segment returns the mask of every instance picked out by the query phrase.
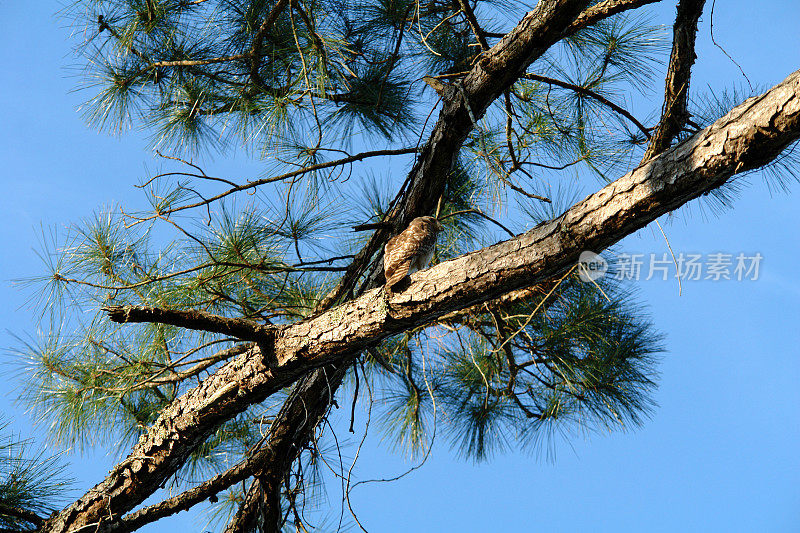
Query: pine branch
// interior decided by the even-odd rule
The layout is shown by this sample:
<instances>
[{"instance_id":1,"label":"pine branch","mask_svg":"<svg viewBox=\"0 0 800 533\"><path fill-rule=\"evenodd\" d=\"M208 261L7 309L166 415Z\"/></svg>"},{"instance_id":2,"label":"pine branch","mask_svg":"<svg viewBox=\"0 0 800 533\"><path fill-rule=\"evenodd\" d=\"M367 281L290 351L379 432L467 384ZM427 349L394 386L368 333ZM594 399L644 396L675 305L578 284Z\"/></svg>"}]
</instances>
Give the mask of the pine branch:
<instances>
[{"instance_id":1,"label":"pine branch","mask_svg":"<svg viewBox=\"0 0 800 533\"><path fill-rule=\"evenodd\" d=\"M38 528L44 523L45 519L33 512L20 507L12 506L0 502L0 516L4 515L18 520L22 520L31 524L32 524Z\"/></svg>"},{"instance_id":2,"label":"pine branch","mask_svg":"<svg viewBox=\"0 0 800 533\"><path fill-rule=\"evenodd\" d=\"M699 17L701 16L705 0L679 0L673 31L673 45L665 85L665 94L661 120L655 130L642 160L644 162L667 149L673 141L684 128L690 117L688 110L689 86L692 67L696 58L695 49L695 42Z\"/></svg>"},{"instance_id":3,"label":"pine branch","mask_svg":"<svg viewBox=\"0 0 800 533\"><path fill-rule=\"evenodd\" d=\"M157 61L150 63L139 72L143 72L160 68L171 67L185 67L202 66L226 62L236 61L250 57L250 53L244 53L242 54L238 54L205 59L192 59L170 60Z\"/></svg>"},{"instance_id":4,"label":"pine branch","mask_svg":"<svg viewBox=\"0 0 800 533\"><path fill-rule=\"evenodd\" d=\"M189 329L224 334L246 341L265 342L271 340L275 333L275 327L265 326L257 322L240 318L231 318L213 314L199 310L173 310L153 307L133 306L108 306L103 308L111 321L118 323L139 323L143 322L167 324Z\"/></svg>"},{"instance_id":5,"label":"pine branch","mask_svg":"<svg viewBox=\"0 0 800 533\"><path fill-rule=\"evenodd\" d=\"M389 219L397 227L416 216L432 211L444 188L454 157L474 125L468 105L481 116L489 104L516 81L518 74L559 39L585 26L576 25L573 21L587 1L571 0L541 1L536 10L527 15L509 35L488 51L463 81L462 99L447 102L430 138L410 175L408 191ZM52 520L50 531L64 530L62 526L68 527L96 522L104 516L103 512L89 509L105 509L107 504L122 513L149 496L152 488L167 479L198 442L203 442L215 425L211 420L226 420L254 402L262 400L280 387L296 379L294 375L263 364L263 358L246 356L230 363L211 376L195 390L190 398L180 399L164 412L149 433L133 451L131 457L149 456L164 443L162 439L153 439L154 435L166 434L174 436L169 450L170 461L164 461L119 483L121 474L130 471L123 462L96 488L75 504L74 510L85 509L74 517L69 509ZM368 269L370 259L392 233L379 229L356 257L338 287L323 300L318 310L327 309L342 296L350 292L358 278ZM604 2L587 11L582 18L586 26L613 12L650 2ZM179 422L175 415L182 412L185 404L193 414L194 425L176 431L169 429ZM218 396L220 391L227 391L231 383L238 384L235 395ZM245 379L245 376L263 375L267 371L272 379ZM90 502L97 498L100 504L96 507L85 507L83 501ZM283 361L287 371L293 366L291 359ZM379 253L375 263L381 264Z\"/></svg>"},{"instance_id":6,"label":"pine branch","mask_svg":"<svg viewBox=\"0 0 800 533\"><path fill-rule=\"evenodd\" d=\"M297 11L312 38L315 46L320 54L323 58L323 65L327 65L327 56L324 43L319 33L315 30L313 22L300 3L296 1L292 3L292 8Z\"/></svg>"},{"instance_id":7,"label":"pine branch","mask_svg":"<svg viewBox=\"0 0 800 533\"><path fill-rule=\"evenodd\" d=\"M394 70L400 56L400 48L403 41L408 15L413 8L413 5L409 5L401 21L394 49L388 63L388 67L381 81L375 108L379 108L383 99L384 89L389 77Z\"/></svg>"},{"instance_id":8,"label":"pine branch","mask_svg":"<svg viewBox=\"0 0 800 533\"><path fill-rule=\"evenodd\" d=\"M208 205L236 193L252 189L268 183L285 180L316 171L357 162L371 157L402 155L415 153L419 150L415 147L408 148L380 150L362 152L335 160L308 166L276 176L248 181L248 183L236 186L216 195L192 204L188 204L165 210L161 215L171 214L185 210Z\"/></svg>"},{"instance_id":9,"label":"pine branch","mask_svg":"<svg viewBox=\"0 0 800 533\"><path fill-rule=\"evenodd\" d=\"M273 420L262 443L252 448L245 458L234 466L191 489L123 517L110 529L120 533L133 531L147 524L190 508L250 477L257 476L264 480L272 477L279 479L277 473L286 469L308 440L309 434L326 412L336 391L341 384L347 363L339 365L330 365L324 369L315 370L304 380L298 383L279 414ZM242 515L236 522L240 525L247 522L247 515Z\"/></svg>"},{"instance_id":10,"label":"pine branch","mask_svg":"<svg viewBox=\"0 0 800 533\"><path fill-rule=\"evenodd\" d=\"M630 121L649 139L651 135L650 130L643 125L628 111L599 94L587 88L552 78L536 74L528 73L523 77L532 80L537 81L551 85L555 85L584 95L594 99L626 118Z\"/></svg>"},{"instance_id":11,"label":"pine branch","mask_svg":"<svg viewBox=\"0 0 800 533\"><path fill-rule=\"evenodd\" d=\"M278 0L260 26L253 39L251 48L248 52L251 58L250 75L252 82L258 87L265 85L259 73L261 62L261 50L264 39L273 26L279 16L289 3L289 0Z\"/></svg>"},{"instance_id":12,"label":"pine branch","mask_svg":"<svg viewBox=\"0 0 800 533\"><path fill-rule=\"evenodd\" d=\"M194 377L216 364L233 356L239 355L253 348L253 344L248 343L237 345L217 352L210 356L203 358L186 370L180 371L175 369L176 364L173 362L140 382L128 387L112 389L107 388L102 389L111 392L130 392L147 389L157 386L182 382L189 378Z\"/></svg>"},{"instance_id":13,"label":"pine branch","mask_svg":"<svg viewBox=\"0 0 800 533\"><path fill-rule=\"evenodd\" d=\"M464 12L466 18L482 50L487 50L490 48L486 39L485 32L481 29L476 17L469 3L469 0L457 0L460 7Z\"/></svg>"},{"instance_id":14,"label":"pine branch","mask_svg":"<svg viewBox=\"0 0 800 533\"><path fill-rule=\"evenodd\" d=\"M178 67L190 67L203 66L249 59L250 63L250 78L253 84L261 90L266 86L259 72L261 61L261 52L263 41L274 25L277 19L289 3L289 0L278 0L260 26L253 38L251 46L246 52L206 59L192 59L149 61L146 55L131 45L128 47L129 51L145 62L147 66L143 67L131 77L135 77L140 74L161 68ZM101 14L98 18L99 32L106 30L119 41L123 39L105 20ZM207 76L212 75L201 71L200 73ZM189 4L196 4L201 2L196 1Z\"/></svg>"}]
</instances>

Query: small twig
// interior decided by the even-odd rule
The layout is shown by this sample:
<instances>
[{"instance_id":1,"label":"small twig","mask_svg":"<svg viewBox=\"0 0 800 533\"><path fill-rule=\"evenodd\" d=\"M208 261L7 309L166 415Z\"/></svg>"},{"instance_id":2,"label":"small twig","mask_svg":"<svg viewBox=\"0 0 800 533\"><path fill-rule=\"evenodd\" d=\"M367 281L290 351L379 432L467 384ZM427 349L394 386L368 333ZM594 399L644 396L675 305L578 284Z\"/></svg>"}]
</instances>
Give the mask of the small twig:
<instances>
[{"instance_id":1,"label":"small twig","mask_svg":"<svg viewBox=\"0 0 800 533\"><path fill-rule=\"evenodd\" d=\"M679 296L683 295L682 294L682 289L681 274L673 251L670 243L663 229L658 220L655 220L657 226L661 232L664 238L676 268L676 272L679 286Z\"/></svg>"},{"instance_id":2,"label":"small twig","mask_svg":"<svg viewBox=\"0 0 800 533\"><path fill-rule=\"evenodd\" d=\"M577 268L578 264L576 263L557 281L546 295L540 301L529 315L525 322L497 348L492 351L498 351L503 348L505 344L512 340L517 335L530 323L537 312L550 296L571 273Z\"/></svg>"},{"instance_id":3,"label":"small twig","mask_svg":"<svg viewBox=\"0 0 800 533\"><path fill-rule=\"evenodd\" d=\"M205 198L201 201L196 203L183 205L167 210L163 214L171 214L176 212L206 205L235 193L255 188L265 184L288 179L319 170L360 161L371 157L401 155L415 153L419 150L416 147L408 148L368 151L332 161L316 164L283 174L276 176L249 181L248 183L239 185L209 198Z\"/></svg>"},{"instance_id":4,"label":"small twig","mask_svg":"<svg viewBox=\"0 0 800 533\"><path fill-rule=\"evenodd\" d=\"M394 68L398 58L404 34L406 21L410 12L414 4L410 4L401 20L400 26L398 32L398 36L393 53L389 60L389 64L385 74L382 79L378 94L376 101L375 108L379 108L382 102L385 85L389 76Z\"/></svg>"},{"instance_id":5,"label":"small twig","mask_svg":"<svg viewBox=\"0 0 800 533\"><path fill-rule=\"evenodd\" d=\"M474 213L495 224L501 228L505 231L512 237L517 236L512 231L502 224L491 217L485 214L479 209L475 208L470 209L462 210L451 213L448 214L439 218L440 221L458 215L470 213Z\"/></svg>"},{"instance_id":6,"label":"small twig","mask_svg":"<svg viewBox=\"0 0 800 533\"><path fill-rule=\"evenodd\" d=\"M714 36L713 23L714 12L716 1L717 0L713 0L711 10L710 19L711 17L710 28L710 33L711 39L714 45L718 47L728 59L736 65L748 83L751 91L753 91L753 87L751 82L749 78L744 71L739 63L732 58L722 46L718 44Z\"/></svg>"},{"instance_id":7,"label":"small twig","mask_svg":"<svg viewBox=\"0 0 800 533\"><path fill-rule=\"evenodd\" d=\"M368 223L357 225L352 227L353 231L357 232L378 229L390 229L393 227L391 223L385 222L376 222L374 223Z\"/></svg>"},{"instance_id":8,"label":"small twig","mask_svg":"<svg viewBox=\"0 0 800 533\"><path fill-rule=\"evenodd\" d=\"M447 73L441 74L434 76L428 76L428 77L436 79L446 79L463 77L467 75L471 71L460 71L462 72L452 73Z\"/></svg>"},{"instance_id":9,"label":"small twig","mask_svg":"<svg viewBox=\"0 0 800 533\"><path fill-rule=\"evenodd\" d=\"M364 433L357 448L351 465L348 470L345 482L345 494L346 502L351 514L362 531L367 532L367 531L360 522L353 509L349 494L350 490L351 477L364 443L367 437L371 420L372 408L374 404L374 401L372 389L368 380L367 379L366 384L369 397Z\"/></svg>"},{"instance_id":10,"label":"small twig","mask_svg":"<svg viewBox=\"0 0 800 533\"><path fill-rule=\"evenodd\" d=\"M351 413L349 431L351 433L355 433L354 428L355 410L358 397L359 389L359 381L358 368L354 364L353 369L355 380L355 388L352 402L351 407Z\"/></svg>"},{"instance_id":11,"label":"small twig","mask_svg":"<svg viewBox=\"0 0 800 533\"><path fill-rule=\"evenodd\" d=\"M513 190L527 197L532 199L536 199L548 203L552 203L551 199L526 191L509 180L501 177L501 180ZM526 173L521 167L517 167L512 170L520 170Z\"/></svg>"},{"instance_id":12,"label":"small twig","mask_svg":"<svg viewBox=\"0 0 800 533\"><path fill-rule=\"evenodd\" d=\"M296 267L326 263L330 264L334 261L344 259L350 259L354 257L354 255L350 254L349 255L337 256L325 259L313 261L303 262L297 264Z\"/></svg>"}]
</instances>

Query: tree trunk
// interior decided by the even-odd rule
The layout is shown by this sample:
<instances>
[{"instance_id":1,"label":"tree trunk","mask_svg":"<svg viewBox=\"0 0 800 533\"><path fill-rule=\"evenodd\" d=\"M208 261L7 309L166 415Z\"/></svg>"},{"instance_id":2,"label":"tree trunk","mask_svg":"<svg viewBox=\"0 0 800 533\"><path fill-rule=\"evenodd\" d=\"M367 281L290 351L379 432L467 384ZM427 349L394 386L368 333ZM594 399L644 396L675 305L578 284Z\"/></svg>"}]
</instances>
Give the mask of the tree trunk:
<instances>
[{"instance_id":1,"label":"tree trunk","mask_svg":"<svg viewBox=\"0 0 800 533\"><path fill-rule=\"evenodd\" d=\"M258 491L269 493L274 497L264 501L259 508L243 505L226 529L226 533L240 532L248 531L246 525L254 522L254 514L260 511L264 516L263 530L267 532L280 531L281 511L280 486L295 460L310 440L314 430L326 414L353 358L347 358L337 364L332 364L316 369L306 376L297 384L270 428L267 437L260 447L264 449L262 467L255 477L259 483L259 487L251 487L246 494L246 501L258 497Z\"/></svg>"}]
</instances>

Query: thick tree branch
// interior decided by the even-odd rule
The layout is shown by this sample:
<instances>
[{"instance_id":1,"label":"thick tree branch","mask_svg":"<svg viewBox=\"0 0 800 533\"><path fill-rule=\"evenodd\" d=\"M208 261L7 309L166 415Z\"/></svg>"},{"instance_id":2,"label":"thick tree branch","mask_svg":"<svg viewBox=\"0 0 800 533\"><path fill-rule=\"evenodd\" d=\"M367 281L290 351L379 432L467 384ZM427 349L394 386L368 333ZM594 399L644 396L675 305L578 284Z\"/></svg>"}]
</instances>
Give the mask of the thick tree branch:
<instances>
[{"instance_id":1,"label":"thick tree branch","mask_svg":"<svg viewBox=\"0 0 800 533\"><path fill-rule=\"evenodd\" d=\"M119 533L133 531L147 524L188 509L247 478L257 475L263 479L292 461L294 456L302 450L308 440L309 431L315 427L330 405L332 397L340 384L349 361L336 365L330 365L324 370L318 368L297 384L281 410L270 425L263 442L252 449L244 460L220 474L182 493L127 515L108 529Z\"/></svg>"},{"instance_id":2,"label":"thick tree branch","mask_svg":"<svg viewBox=\"0 0 800 533\"><path fill-rule=\"evenodd\" d=\"M642 160L644 162L667 149L684 127L689 118L688 105L689 86L692 66L696 58L695 43L698 21L703 9L705 0L680 0L674 25L673 43L665 85L665 94L661 119L653 134Z\"/></svg>"},{"instance_id":3,"label":"thick tree branch","mask_svg":"<svg viewBox=\"0 0 800 533\"><path fill-rule=\"evenodd\" d=\"M242 480L249 477L258 477L247 491L245 500L229 528L234 531L252 523L259 508L251 502L263 494L262 482L279 483L293 462L285 459L293 452L297 455L308 441L311 433L325 414L340 385L349 361L316 369L297 383L292 393L266 433L265 442L259 446L243 461L227 471L179 495L131 514L122 519L124 526L119 531L132 531L143 525L187 509ZM542 298L552 286L552 282L510 292L488 303L492 308L510 304L537 296ZM445 323L462 315L484 311L487 304L480 303L471 307L442 317L439 323ZM390 367L385 367L390 372L396 372ZM274 462L281 455L282 461ZM296 427L298 431L286 431Z\"/></svg>"},{"instance_id":4,"label":"thick tree branch","mask_svg":"<svg viewBox=\"0 0 800 533\"><path fill-rule=\"evenodd\" d=\"M619 13L646 5L658 2L662 0L605 0L594 5L588 8L580 14L568 28L566 34L571 35L602 20Z\"/></svg>"},{"instance_id":5,"label":"thick tree branch","mask_svg":"<svg viewBox=\"0 0 800 533\"><path fill-rule=\"evenodd\" d=\"M41 531L76 531L90 524L104 525L105 521L138 505L179 468L194 448L205 441L215 427L323 364L344 361L359 351L391 335L435 322L445 315L497 297L505 293L551 279L573 266L582 250L600 251L659 217L724 184L735 174L765 165L800 136L800 70L761 96L751 98L705 129L581 201L557 219L541 225L517 237L416 273L408 290L393 295L385 306L382 289L375 289L328 312L280 330L272 347L277 364L271 368L264 360L272 358L257 348L227 363L198 386L172 402L125 459L100 483L67 509L48 521Z\"/></svg>"}]
</instances>

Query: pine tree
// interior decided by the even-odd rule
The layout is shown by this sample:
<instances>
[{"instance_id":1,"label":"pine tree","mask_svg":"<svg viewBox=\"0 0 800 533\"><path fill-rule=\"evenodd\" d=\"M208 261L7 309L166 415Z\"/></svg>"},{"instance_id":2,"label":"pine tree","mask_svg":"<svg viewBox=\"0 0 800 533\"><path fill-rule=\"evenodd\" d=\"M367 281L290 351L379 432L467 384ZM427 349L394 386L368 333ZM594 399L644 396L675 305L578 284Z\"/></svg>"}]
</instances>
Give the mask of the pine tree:
<instances>
[{"instance_id":1,"label":"pine tree","mask_svg":"<svg viewBox=\"0 0 800 533\"><path fill-rule=\"evenodd\" d=\"M526 15L522 5L497 2L377 0L79 0L67 10L84 37L86 116L97 128L117 133L136 126L148 130L164 166L139 184L151 208L137 213L122 207L97 214L43 251L50 270L39 279L41 314L53 325L46 338L23 349L33 364L24 400L48 423L54 443L71 446L115 445L123 458L104 480L62 511L55 500L62 478L38 485L41 472L59 468L52 460L27 459L2 465L8 482L0 486L0 526L17 531L129 531L208 500L217 506L220 531L311 530L303 518L333 439L330 408L366 401L399 452L424 459L436 430L463 456L481 461L508 447L534 448L560 430L623 429L642 423L652 408L655 357L662 349L660 336L624 285L607 278L585 283L577 258L583 250L601 251L665 214L709 192L721 202L737 175L769 165L800 136L800 72L754 99L689 100L695 33L705 0L679 0L671 44L639 11L656 0L542 0ZM432 269L418 273L398 292L383 291L383 245L416 218L434 214L443 224ZM653 69L667 59L668 69L661 116L647 127L622 105L627 95L654 85ZM215 176L203 158L241 148L265 165L261 178ZM604 187L576 204L567 187L549 186L577 178ZM142 508L143 501L167 484L175 495Z\"/></svg>"}]
</instances>

